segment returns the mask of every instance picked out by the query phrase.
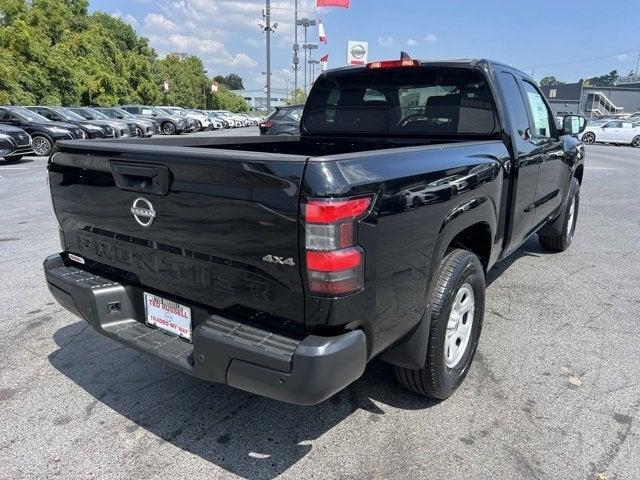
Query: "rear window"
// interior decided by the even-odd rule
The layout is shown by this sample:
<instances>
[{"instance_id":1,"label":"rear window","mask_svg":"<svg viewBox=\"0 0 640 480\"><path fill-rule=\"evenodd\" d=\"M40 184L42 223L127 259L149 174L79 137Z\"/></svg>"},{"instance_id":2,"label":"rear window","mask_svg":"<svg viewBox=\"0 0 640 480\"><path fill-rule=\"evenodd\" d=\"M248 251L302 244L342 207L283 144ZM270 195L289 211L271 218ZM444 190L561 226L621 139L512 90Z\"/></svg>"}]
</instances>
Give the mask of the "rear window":
<instances>
[{"instance_id":1,"label":"rear window","mask_svg":"<svg viewBox=\"0 0 640 480\"><path fill-rule=\"evenodd\" d=\"M303 128L310 134L334 133L339 134L471 134L484 135L494 133L498 130L494 104L488 87L481 73L470 68L419 68L384 70L367 70L322 78L317 81L308 100Z\"/></svg>"}]
</instances>

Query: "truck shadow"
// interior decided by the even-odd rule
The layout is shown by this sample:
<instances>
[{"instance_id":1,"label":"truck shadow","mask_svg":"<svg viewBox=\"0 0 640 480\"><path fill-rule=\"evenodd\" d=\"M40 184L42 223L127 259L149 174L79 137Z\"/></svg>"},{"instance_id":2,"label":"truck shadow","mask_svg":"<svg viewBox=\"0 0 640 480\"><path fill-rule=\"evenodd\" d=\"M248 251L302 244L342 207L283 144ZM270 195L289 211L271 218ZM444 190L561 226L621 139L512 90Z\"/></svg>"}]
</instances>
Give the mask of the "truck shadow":
<instances>
[{"instance_id":1,"label":"truck shadow","mask_svg":"<svg viewBox=\"0 0 640 480\"><path fill-rule=\"evenodd\" d=\"M316 406L306 407L284 404L217 384L209 384L176 371L150 358L117 344L95 332L82 321L57 330L53 337L59 348L48 356L51 365L95 398L85 406L78 407L78 414L88 421L99 401L130 421L122 424L123 433L132 435L140 427L157 436L158 447L167 442L245 478L271 479L283 473L312 451L313 442L358 410L362 410L362 428L375 427L388 406L403 409L426 409L437 403L404 390L396 383L392 368L380 361L371 362L362 378L332 398ZM337 441L334 453L339 456L342 445ZM155 444L157 440L151 439L148 443Z\"/></svg>"},{"instance_id":2,"label":"truck shadow","mask_svg":"<svg viewBox=\"0 0 640 480\"><path fill-rule=\"evenodd\" d=\"M537 235L534 235L529 238L515 251L503 260L495 264L493 268L488 273L486 277L486 285L488 287L516 262L520 259L526 257L539 257L545 255L552 255L555 253L544 250L540 245L538 241Z\"/></svg>"}]
</instances>

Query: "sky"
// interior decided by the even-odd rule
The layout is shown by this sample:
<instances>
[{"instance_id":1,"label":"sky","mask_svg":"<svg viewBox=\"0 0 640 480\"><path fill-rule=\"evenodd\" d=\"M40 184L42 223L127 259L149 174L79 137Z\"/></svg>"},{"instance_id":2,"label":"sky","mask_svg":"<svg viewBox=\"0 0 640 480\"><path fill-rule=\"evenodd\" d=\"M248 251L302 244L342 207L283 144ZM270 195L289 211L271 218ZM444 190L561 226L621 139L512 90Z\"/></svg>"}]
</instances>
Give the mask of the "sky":
<instances>
[{"instance_id":1,"label":"sky","mask_svg":"<svg viewBox=\"0 0 640 480\"><path fill-rule=\"evenodd\" d=\"M399 58L401 49L418 59L491 58L520 68L538 79L550 75L567 82L607 73L615 69L623 76L635 69L640 49L640 34L636 1L612 2L585 0L518 2L511 0L466 0L433 2L428 0L352 0L350 9L336 8L315 8L315 0L299 0L301 15L322 19L329 42L314 52L314 59L329 53L329 68L346 65L347 40L369 41L369 61ZM90 0L90 11L100 10L122 18L133 26L139 34L147 37L161 57L173 51L196 54L202 58L210 76L237 73L242 77L246 88L264 87L266 66L265 35L259 30L265 0ZM293 80L291 47L294 35L293 0L272 0L273 21L279 24L272 38L273 87L286 88ZM318 43L317 28L309 29L309 43Z\"/></svg>"}]
</instances>

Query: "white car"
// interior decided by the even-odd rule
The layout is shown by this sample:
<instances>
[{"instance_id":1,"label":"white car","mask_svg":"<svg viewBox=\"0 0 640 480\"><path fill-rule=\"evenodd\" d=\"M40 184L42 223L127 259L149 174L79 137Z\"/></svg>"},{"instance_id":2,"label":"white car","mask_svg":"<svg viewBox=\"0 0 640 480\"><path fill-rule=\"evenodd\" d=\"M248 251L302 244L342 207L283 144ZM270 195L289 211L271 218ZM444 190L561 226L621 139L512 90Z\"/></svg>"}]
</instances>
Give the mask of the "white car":
<instances>
[{"instance_id":1,"label":"white car","mask_svg":"<svg viewBox=\"0 0 640 480\"><path fill-rule=\"evenodd\" d=\"M580 139L586 144L592 144L596 142L618 144L627 144L640 149L640 124L622 120L614 120L604 123L588 124Z\"/></svg>"}]
</instances>

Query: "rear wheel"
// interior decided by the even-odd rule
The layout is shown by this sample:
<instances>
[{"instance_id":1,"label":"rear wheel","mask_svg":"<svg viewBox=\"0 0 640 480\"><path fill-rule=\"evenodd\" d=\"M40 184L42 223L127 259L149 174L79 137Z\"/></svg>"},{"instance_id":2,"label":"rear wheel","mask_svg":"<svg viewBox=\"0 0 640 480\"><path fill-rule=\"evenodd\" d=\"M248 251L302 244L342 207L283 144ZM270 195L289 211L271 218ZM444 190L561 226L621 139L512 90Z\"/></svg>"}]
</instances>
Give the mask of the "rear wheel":
<instances>
[{"instance_id":1,"label":"rear wheel","mask_svg":"<svg viewBox=\"0 0 640 480\"><path fill-rule=\"evenodd\" d=\"M636 148L640 148L640 135L639 135L635 137L634 137L631 143L632 146Z\"/></svg>"},{"instance_id":2,"label":"rear wheel","mask_svg":"<svg viewBox=\"0 0 640 480\"><path fill-rule=\"evenodd\" d=\"M33 135L32 138L32 146L34 153L38 156L46 156L50 155L53 147L53 143L51 139L45 136L41 135Z\"/></svg>"},{"instance_id":3,"label":"rear wheel","mask_svg":"<svg viewBox=\"0 0 640 480\"><path fill-rule=\"evenodd\" d=\"M163 134L168 135L174 135L176 131L176 128L174 124L170 122L164 122L161 126Z\"/></svg>"},{"instance_id":4,"label":"rear wheel","mask_svg":"<svg viewBox=\"0 0 640 480\"><path fill-rule=\"evenodd\" d=\"M481 262L476 255L466 250L457 249L448 253L442 261L436 279L432 296L431 319L426 358L423 367L417 370L400 367L395 367L397 379L406 388L422 395L438 399L445 399L452 395L465 378L474 357L480 336L484 314L485 278Z\"/></svg>"},{"instance_id":5,"label":"rear wheel","mask_svg":"<svg viewBox=\"0 0 640 480\"><path fill-rule=\"evenodd\" d=\"M559 252L567 250L571 244L577 223L579 208L579 192L580 186L577 178L572 178L570 197L562 217L562 229L560 235L548 236L542 235L538 235L539 242L543 248L550 251Z\"/></svg>"},{"instance_id":6,"label":"rear wheel","mask_svg":"<svg viewBox=\"0 0 640 480\"><path fill-rule=\"evenodd\" d=\"M590 132L588 132L584 134L582 138L582 142L586 144L591 144L595 143L596 138L594 133Z\"/></svg>"}]
</instances>

